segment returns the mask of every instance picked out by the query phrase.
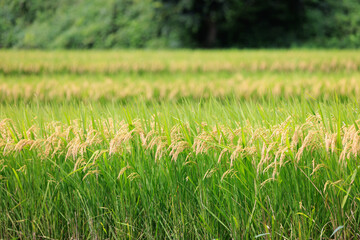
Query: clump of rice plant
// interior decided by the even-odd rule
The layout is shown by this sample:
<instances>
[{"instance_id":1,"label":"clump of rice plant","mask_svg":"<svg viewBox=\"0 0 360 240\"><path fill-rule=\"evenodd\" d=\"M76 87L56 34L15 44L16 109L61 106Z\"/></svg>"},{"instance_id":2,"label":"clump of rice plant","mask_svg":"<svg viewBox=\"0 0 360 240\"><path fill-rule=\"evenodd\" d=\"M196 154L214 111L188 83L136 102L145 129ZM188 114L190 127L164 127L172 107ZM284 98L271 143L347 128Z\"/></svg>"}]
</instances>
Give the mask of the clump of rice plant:
<instances>
[{"instance_id":1,"label":"clump of rice plant","mask_svg":"<svg viewBox=\"0 0 360 240\"><path fill-rule=\"evenodd\" d=\"M360 235L360 190L359 165L360 143L358 92L358 67L360 60L356 52L297 51L204 51L196 52L184 51L155 53L150 51L88 52L64 52L0 51L1 62L0 99L0 238L10 239L274 239L357 239Z\"/></svg>"}]
</instances>

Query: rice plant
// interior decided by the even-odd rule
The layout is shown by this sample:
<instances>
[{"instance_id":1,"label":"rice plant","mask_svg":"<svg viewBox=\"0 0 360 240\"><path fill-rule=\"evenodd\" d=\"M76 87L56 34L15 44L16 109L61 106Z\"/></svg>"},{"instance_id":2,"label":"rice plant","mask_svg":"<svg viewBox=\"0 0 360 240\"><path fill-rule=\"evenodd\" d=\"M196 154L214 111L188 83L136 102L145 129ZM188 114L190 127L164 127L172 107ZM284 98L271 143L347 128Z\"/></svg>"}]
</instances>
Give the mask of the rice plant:
<instances>
[{"instance_id":1,"label":"rice plant","mask_svg":"<svg viewBox=\"0 0 360 240\"><path fill-rule=\"evenodd\" d=\"M326 52L299 51L199 52L195 54L187 51L161 52L124 51L120 52L60 52L1 51L0 55L8 57L0 65L2 73L0 83L0 238L11 239L277 239L360 239L359 185L360 123L358 99L358 56L353 52L333 51L334 57ZM220 63L216 59L223 54L225 60ZM21 61L13 59L16 55L25 57ZM100 59L97 63L88 56L95 56Z\"/></svg>"}]
</instances>

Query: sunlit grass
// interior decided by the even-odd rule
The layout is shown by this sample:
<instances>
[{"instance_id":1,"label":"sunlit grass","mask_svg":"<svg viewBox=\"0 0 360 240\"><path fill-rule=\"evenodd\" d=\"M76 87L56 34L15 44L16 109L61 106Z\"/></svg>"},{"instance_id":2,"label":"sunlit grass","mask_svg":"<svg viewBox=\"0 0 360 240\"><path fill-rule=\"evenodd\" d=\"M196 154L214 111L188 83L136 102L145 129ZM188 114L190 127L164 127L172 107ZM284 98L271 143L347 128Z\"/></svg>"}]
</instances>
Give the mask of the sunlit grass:
<instances>
[{"instance_id":1,"label":"sunlit grass","mask_svg":"<svg viewBox=\"0 0 360 240\"><path fill-rule=\"evenodd\" d=\"M360 61L354 52L271 51L243 52L244 56L235 51L217 52L158 52L125 51L121 52L21 52L1 51L0 55L9 57L0 66L9 70L1 75L0 137L0 238L9 239L220 239L355 239L360 237L359 187L360 119L357 89L358 74L356 69L346 70L341 64L350 60L355 64ZM147 67L140 72L128 73L121 68L110 74L105 69L109 61L117 60L125 62L132 68L144 57L159 56L153 61L170 66L173 62L185 65L183 73L171 70L155 72L149 68L151 62L147 57L140 63ZM275 58L283 64L305 61L305 66L315 65L314 73L308 68L289 72L289 65L275 71L269 68L241 71L234 68L218 71L227 61L237 68L240 60L249 65L261 62L263 57L269 67ZM135 92L143 83L149 88L164 85L170 89L180 86L181 82L185 86L176 98L147 98ZM24 86L37 87L46 82L56 82L41 93L65 91L72 83L79 88L80 95L41 99L40 92L27 95ZM93 95L107 87L103 84L109 78L113 81L106 86L118 95L124 82L133 84L133 97L116 99L105 92L106 98L97 99ZM254 92L264 87L264 92L243 97L236 85L229 84L232 78L244 78L249 85L257 82ZM284 92L274 93L274 83L289 84L295 90L286 96ZM202 85L215 84L206 97L202 94L185 96L186 92L195 93ZM20 94L12 99L4 93L4 83ZM318 88L318 95L314 95L313 87L320 82L325 86L335 84L333 90L328 92L325 87ZM73 66L92 70L86 74L70 73ZM207 67L203 72L189 69L197 61ZM212 70L218 56L224 56L224 64ZM216 94L223 89L230 89L224 98ZM41 64L41 71L27 72L31 68L37 69ZM332 63L332 53L340 65ZM15 60L16 55L24 57L23 61ZM88 57L98 57L99 63L94 60ZM66 67L60 71L57 66Z\"/></svg>"}]
</instances>

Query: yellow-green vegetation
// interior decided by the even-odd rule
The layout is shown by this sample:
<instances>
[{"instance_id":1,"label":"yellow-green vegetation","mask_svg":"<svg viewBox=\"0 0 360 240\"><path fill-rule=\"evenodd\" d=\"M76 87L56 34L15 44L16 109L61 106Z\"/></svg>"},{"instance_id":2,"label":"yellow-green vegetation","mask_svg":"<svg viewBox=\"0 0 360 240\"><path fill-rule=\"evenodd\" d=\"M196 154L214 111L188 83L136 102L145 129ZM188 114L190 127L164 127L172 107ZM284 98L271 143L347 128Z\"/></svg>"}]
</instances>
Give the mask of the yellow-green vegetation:
<instances>
[{"instance_id":1,"label":"yellow-green vegetation","mask_svg":"<svg viewBox=\"0 0 360 240\"><path fill-rule=\"evenodd\" d=\"M336 94L341 99L360 99L360 73L346 74L342 73L331 76L320 74L277 74L273 73L267 74L248 73L244 75L240 73L232 74L196 74L163 73L145 75L134 74L130 77L123 74L111 76L74 76L69 74L53 76L32 76L28 77L6 76L0 86L0 102L24 102L39 101L43 102L84 101L88 102L101 101L105 102L109 101L124 102L140 98L145 101L160 101L164 100L179 101L186 99L196 100L213 98L224 99L229 99L233 98L250 100L261 99L281 98L290 99L295 97L308 99L312 98L325 100L333 98Z\"/></svg>"},{"instance_id":2,"label":"yellow-green vegetation","mask_svg":"<svg viewBox=\"0 0 360 240\"><path fill-rule=\"evenodd\" d=\"M288 51L280 50L233 51L229 50L225 51L201 51L181 50L175 51L133 50L111 51L73 51L69 52L61 51L24 51L4 50L0 52L0 71L5 74L18 73L34 74L47 73L88 73L111 74L122 72L138 72L142 73L161 72L229 72L247 71L256 72L262 71L279 72L291 72L295 71L306 72L331 72L346 71L348 72L359 71L360 65L360 60L359 51L349 50L344 51L334 50L321 51L295 50Z\"/></svg>"},{"instance_id":3,"label":"yellow-green vegetation","mask_svg":"<svg viewBox=\"0 0 360 240\"><path fill-rule=\"evenodd\" d=\"M100 239L108 238L127 239L357 239L360 235L360 198L359 157L360 151L359 76L360 53L355 51L275 51L169 51L157 52L147 51L81 52L1 51L0 108L0 232L1 238Z\"/></svg>"}]
</instances>

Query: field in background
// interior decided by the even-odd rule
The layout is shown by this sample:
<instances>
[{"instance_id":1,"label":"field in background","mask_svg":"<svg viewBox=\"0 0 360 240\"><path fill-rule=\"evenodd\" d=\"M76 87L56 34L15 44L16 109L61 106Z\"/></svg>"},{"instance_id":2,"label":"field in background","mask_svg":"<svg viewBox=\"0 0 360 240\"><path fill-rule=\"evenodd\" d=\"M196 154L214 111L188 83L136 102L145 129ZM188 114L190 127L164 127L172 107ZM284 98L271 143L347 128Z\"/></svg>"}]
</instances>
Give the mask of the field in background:
<instances>
[{"instance_id":1,"label":"field in background","mask_svg":"<svg viewBox=\"0 0 360 240\"><path fill-rule=\"evenodd\" d=\"M136 239L360 239L359 185L360 123L359 105L360 87L360 51L185 51L0 51L0 213L0 237L7 239L15 238L56 239L102 239L107 238Z\"/></svg>"}]
</instances>

